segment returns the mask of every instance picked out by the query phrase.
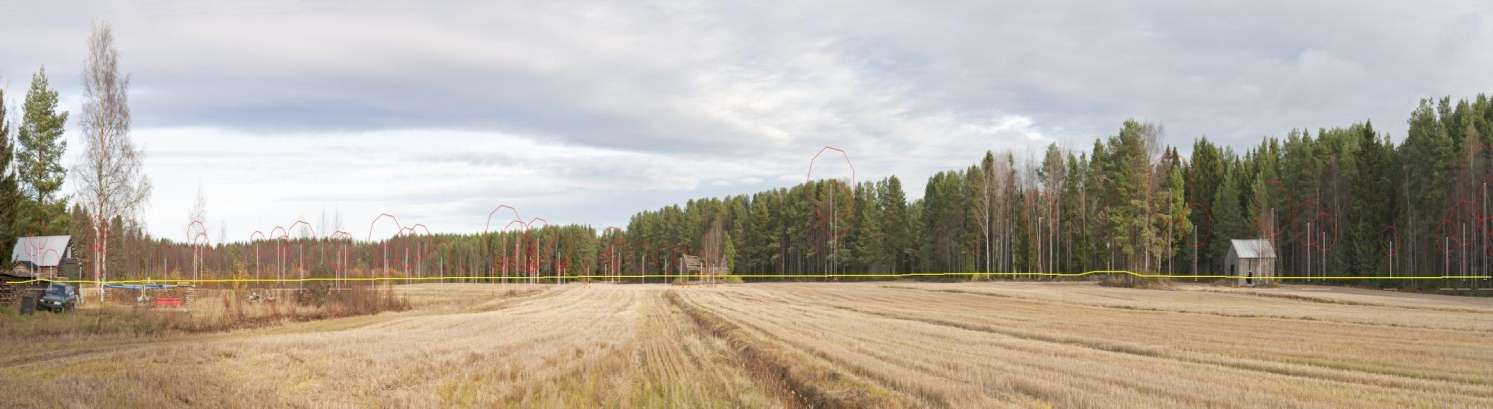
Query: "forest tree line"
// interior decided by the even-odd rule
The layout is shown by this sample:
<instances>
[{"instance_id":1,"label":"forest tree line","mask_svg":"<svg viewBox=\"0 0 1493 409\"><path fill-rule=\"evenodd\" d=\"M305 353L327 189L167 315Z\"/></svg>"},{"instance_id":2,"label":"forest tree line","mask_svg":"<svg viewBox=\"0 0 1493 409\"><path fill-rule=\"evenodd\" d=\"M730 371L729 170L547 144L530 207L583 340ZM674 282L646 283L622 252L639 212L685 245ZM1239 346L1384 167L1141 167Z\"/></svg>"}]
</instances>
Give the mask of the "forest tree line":
<instances>
[{"instance_id":1,"label":"forest tree line","mask_svg":"<svg viewBox=\"0 0 1493 409\"><path fill-rule=\"evenodd\" d=\"M1087 152L1048 147L1039 160L1019 161L1010 153L991 153L965 168L936 173L925 183L923 197L909 202L897 177L848 186L841 180L824 180L743 196L698 200L636 215L626 229L633 271L660 271L671 255L698 250L696 238L708 223L722 222L734 246L733 271L781 274L947 272L1066 273L1113 269L1170 274L1219 274L1231 239L1263 238L1275 244L1279 274L1292 276L1487 275L1493 265L1493 225L1489 225L1488 180L1493 174L1493 102L1483 94L1471 100L1422 100L1410 115L1407 135L1398 145L1368 122L1317 131L1294 130L1282 137L1268 137L1241 152L1197 138L1188 157L1160 143L1160 125L1127 121L1115 135L1096 140ZM839 228L826 230L830 218ZM827 212L832 197L837 210Z\"/></svg>"},{"instance_id":2,"label":"forest tree line","mask_svg":"<svg viewBox=\"0 0 1493 409\"><path fill-rule=\"evenodd\" d=\"M7 219L0 245L21 235L73 233L75 248L90 248L98 230L109 231L107 270L126 274L115 278L339 274L388 275L565 276L682 273L681 256L692 255L740 274L802 275L931 272L1065 273L1113 269L1185 275L1218 273L1230 239L1263 238L1275 244L1279 274L1292 276L1487 275L1493 262L1493 227L1488 223L1487 182L1493 174L1493 105L1485 94L1470 100L1422 100L1409 116L1407 134L1398 145L1367 122L1337 128L1293 131L1239 151L1199 138L1187 157L1162 143L1163 129L1157 124L1129 121L1085 151L1049 146L1038 159L1020 160L1011 152L989 152L965 167L937 173L924 182L922 197L911 201L897 176L851 184L839 179L823 179L746 195L699 199L635 214L624 229L569 225L478 234L402 235L373 243L295 231L255 242L211 243L200 247L146 235L136 219L115 215L106 229L95 229L102 220L58 192L64 172L57 164L66 143L59 137L68 113L56 111L56 96L39 70L25 99L20 127L3 126L0 217Z\"/></svg>"}]
</instances>

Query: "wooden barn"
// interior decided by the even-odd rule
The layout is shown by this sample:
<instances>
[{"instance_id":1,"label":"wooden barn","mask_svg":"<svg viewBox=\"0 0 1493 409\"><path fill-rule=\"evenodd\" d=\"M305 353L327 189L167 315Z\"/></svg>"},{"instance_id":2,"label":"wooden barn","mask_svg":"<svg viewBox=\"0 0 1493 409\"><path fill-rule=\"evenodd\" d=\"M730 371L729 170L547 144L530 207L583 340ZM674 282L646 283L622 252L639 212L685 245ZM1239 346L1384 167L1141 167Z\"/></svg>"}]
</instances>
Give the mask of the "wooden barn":
<instances>
[{"instance_id":1,"label":"wooden barn","mask_svg":"<svg viewBox=\"0 0 1493 409\"><path fill-rule=\"evenodd\" d=\"M1267 283L1275 276L1276 254L1272 245L1268 240L1258 239L1250 240L1231 240L1231 247L1224 260L1224 268L1227 275L1237 277L1237 285L1250 286Z\"/></svg>"},{"instance_id":2,"label":"wooden barn","mask_svg":"<svg viewBox=\"0 0 1493 409\"><path fill-rule=\"evenodd\" d=\"M78 264L73 255L70 236L44 236L19 238L12 252L12 268L7 274L18 277L55 279L60 278L77 278L78 270Z\"/></svg>"}]
</instances>

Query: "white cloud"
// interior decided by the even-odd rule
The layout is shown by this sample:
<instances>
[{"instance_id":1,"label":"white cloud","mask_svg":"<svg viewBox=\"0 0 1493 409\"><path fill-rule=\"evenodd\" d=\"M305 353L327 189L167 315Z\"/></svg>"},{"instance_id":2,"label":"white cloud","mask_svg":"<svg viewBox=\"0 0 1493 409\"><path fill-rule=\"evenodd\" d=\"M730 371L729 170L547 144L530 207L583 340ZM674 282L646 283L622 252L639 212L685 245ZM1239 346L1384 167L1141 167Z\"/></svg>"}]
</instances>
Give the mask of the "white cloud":
<instances>
[{"instance_id":1,"label":"white cloud","mask_svg":"<svg viewBox=\"0 0 1493 409\"><path fill-rule=\"evenodd\" d=\"M187 214L199 183L208 198L213 230L220 218L228 222L231 239L245 239L254 229L265 231L326 210L342 212L345 229L363 237L368 222L381 213L392 213L404 224L422 223L437 231L480 231L488 209L502 202L519 208L526 217L541 216L558 223L620 223L636 208L612 208L618 196L663 195L673 200L708 183L729 180L751 172L744 166L685 155L673 156L562 144L506 134L432 129L365 132L327 132L270 136L201 128L143 129L134 134L147 151L147 173L157 188L146 216L152 231L170 238L181 233L188 221Z\"/></svg>"}]
</instances>

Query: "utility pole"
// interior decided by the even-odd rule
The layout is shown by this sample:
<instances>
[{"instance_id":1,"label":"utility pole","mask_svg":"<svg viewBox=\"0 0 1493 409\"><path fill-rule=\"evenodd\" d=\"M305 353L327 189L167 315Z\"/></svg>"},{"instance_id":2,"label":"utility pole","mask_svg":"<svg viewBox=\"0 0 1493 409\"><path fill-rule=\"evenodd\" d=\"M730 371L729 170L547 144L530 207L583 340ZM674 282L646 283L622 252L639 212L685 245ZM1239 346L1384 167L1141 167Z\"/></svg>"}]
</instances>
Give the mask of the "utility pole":
<instances>
[{"instance_id":1,"label":"utility pole","mask_svg":"<svg viewBox=\"0 0 1493 409\"><path fill-rule=\"evenodd\" d=\"M1036 224L1037 232L1036 242L1037 248L1037 256L1038 260L1035 264L1035 273L1042 273L1046 266L1043 253L1044 235L1042 231L1042 227L1045 221L1045 216L1039 216ZM1033 211L1037 211L1034 206Z\"/></svg>"},{"instance_id":2,"label":"utility pole","mask_svg":"<svg viewBox=\"0 0 1493 409\"><path fill-rule=\"evenodd\" d=\"M1276 211L1275 207L1270 207L1270 230L1268 236L1266 238L1273 252L1277 251L1277 240L1276 240L1278 229ZM1279 254L1277 257L1271 259L1272 267L1272 271L1276 274L1280 274L1279 261Z\"/></svg>"},{"instance_id":3,"label":"utility pole","mask_svg":"<svg viewBox=\"0 0 1493 409\"><path fill-rule=\"evenodd\" d=\"M1407 246L1406 250L1409 257L1407 261L1407 274L1414 275L1415 267L1414 224L1413 212L1408 189L1409 184L1407 171L1402 184L1405 195L1406 221L1406 237Z\"/></svg>"},{"instance_id":4,"label":"utility pole","mask_svg":"<svg viewBox=\"0 0 1493 409\"><path fill-rule=\"evenodd\" d=\"M1108 270L1114 270L1114 255L1111 244L1108 242L1106 242L1106 250L1110 253L1108 259Z\"/></svg>"}]
</instances>

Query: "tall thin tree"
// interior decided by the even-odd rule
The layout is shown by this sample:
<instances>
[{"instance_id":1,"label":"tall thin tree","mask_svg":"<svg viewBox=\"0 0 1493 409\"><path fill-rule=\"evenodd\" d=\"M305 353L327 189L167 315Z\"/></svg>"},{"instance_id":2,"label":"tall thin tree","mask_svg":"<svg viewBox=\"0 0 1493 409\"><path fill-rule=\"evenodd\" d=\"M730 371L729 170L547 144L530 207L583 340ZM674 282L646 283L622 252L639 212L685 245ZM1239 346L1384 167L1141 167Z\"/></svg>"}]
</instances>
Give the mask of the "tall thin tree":
<instances>
[{"instance_id":1,"label":"tall thin tree","mask_svg":"<svg viewBox=\"0 0 1493 409\"><path fill-rule=\"evenodd\" d=\"M143 173L143 152L134 145L129 134L131 120L128 99L129 77L120 73L118 51L114 47L113 31L107 23L97 23L88 39L89 49L83 75L84 104L81 126L85 148L83 157L74 170L80 202L93 218L93 272L99 288L100 300L104 298L103 281L108 279L108 243L111 221L133 217L150 195L151 184Z\"/></svg>"}]
</instances>

